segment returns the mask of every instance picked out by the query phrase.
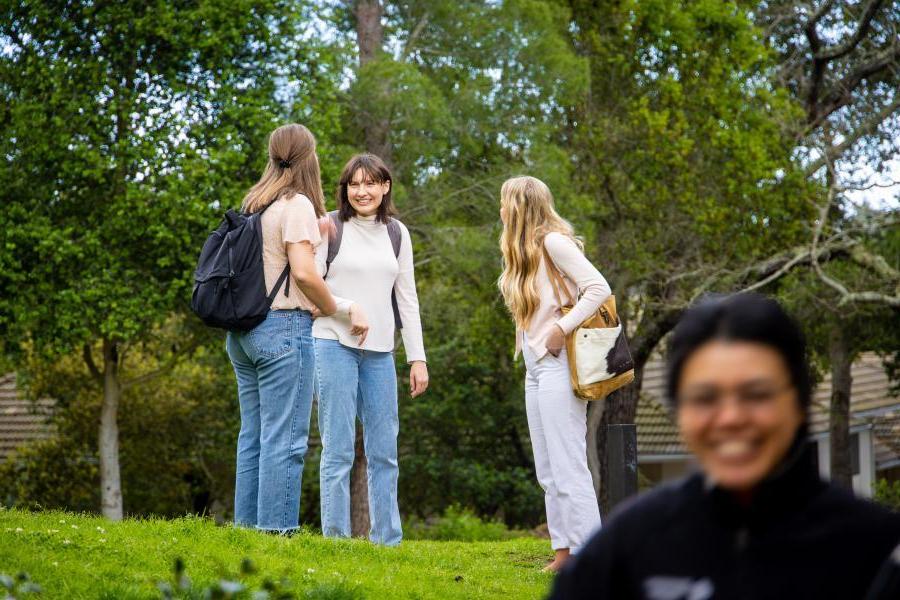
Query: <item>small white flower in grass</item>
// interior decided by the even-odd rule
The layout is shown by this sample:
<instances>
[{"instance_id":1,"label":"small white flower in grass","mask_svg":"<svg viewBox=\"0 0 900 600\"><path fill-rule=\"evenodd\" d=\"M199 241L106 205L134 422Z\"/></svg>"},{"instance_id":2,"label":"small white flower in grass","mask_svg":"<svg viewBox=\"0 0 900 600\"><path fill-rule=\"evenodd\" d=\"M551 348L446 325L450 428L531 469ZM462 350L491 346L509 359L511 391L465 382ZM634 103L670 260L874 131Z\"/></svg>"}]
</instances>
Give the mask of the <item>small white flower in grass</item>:
<instances>
[{"instance_id":1,"label":"small white flower in grass","mask_svg":"<svg viewBox=\"0 0 900 600\"><path fill-rule=\"evenodd\" d=\"M24 532L24 529L20 527L17 527L15 530L16 533L19 533Z\"/></svg>"},{"instance_id":2,"label":"small white flower in grass","mask_svg":"<svg viewBox=\"0 0 900 600\"><path fill-rule=\"evenodd\" d=\"M311 568L308 568L307 571L308 574L312 574L315 573L315 569Z\"/></svg>"},{"instance_id":3,"label":"small white flower in grass","mask_svg":"<svg viewBox=\"0 0 900 600\"><path fill-rule=\"evenodd\" d=\"M104 534L107 532L101 527L97 526L96 529L96 530L102 534Z\"/></svg>"},{"instance_id":4,"label":"small white flower in grass","mask_svg":"<svg viewBox=\"0 0 900 600\"><path fill-rule=\"evenodd\" d=\"M68 539L64 539L62 543L64 544L62 545L67 545L71 544L71 540Z\"/></svg>"},{"instance_id":5,"label":"small white flower in grass","mask_svg":"<svg viewBox=\"0 0 900 600\"><path fill-rule=\"evenodd\" d=\"M69 526L73 529L77 529L79 528L78 526L73 524L73 525Z\"/></svg>"},{"instance_id":6,"label":"small white flower in grass","mask_svg":"<svg viewBox=\"0 0 900 600\"><path fill-rule=\"evenodd\" d=\"M102 538L98 540L102 543L105 543L107 540L103 538Z\"/></svg>"}]
</instances>

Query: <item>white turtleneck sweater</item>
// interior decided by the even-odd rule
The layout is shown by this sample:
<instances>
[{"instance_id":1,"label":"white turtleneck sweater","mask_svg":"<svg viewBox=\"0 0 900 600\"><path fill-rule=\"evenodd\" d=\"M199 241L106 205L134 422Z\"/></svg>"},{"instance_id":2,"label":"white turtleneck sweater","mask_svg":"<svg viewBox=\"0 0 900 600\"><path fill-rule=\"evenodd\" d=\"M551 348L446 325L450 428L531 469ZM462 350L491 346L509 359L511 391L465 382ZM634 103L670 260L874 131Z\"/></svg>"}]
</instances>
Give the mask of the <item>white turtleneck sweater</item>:
<instances>
[{"instance_id":1,"label":"white turtleneck sweater","mask_svg":"<svg viewBox=\"0 0 900 600\"><path fill-rule=\"evenodd\" d=\"M321 339L333 339L348 347L383 352L394 350L394 316L391 301L391 290L395 291L402 324L401 334L408 362L425 361L425 354L414 274L412 243L408 229L400 222L401 240L399 257L395 257L386 225L376 221L374 215L370 217L354 216L344 224L340 250L331 265L325 280L337 303L337 312L329 317L318 317L313 324L313 337ZM358 337L350 334L351 324L348 310L353 303L358 303L366 315L370 328L364 345L360 348ZM324 276L329 242L328 236L323 236L323 240L316 250L316 262L320 273Z\"/></svg>"}]
</instances>

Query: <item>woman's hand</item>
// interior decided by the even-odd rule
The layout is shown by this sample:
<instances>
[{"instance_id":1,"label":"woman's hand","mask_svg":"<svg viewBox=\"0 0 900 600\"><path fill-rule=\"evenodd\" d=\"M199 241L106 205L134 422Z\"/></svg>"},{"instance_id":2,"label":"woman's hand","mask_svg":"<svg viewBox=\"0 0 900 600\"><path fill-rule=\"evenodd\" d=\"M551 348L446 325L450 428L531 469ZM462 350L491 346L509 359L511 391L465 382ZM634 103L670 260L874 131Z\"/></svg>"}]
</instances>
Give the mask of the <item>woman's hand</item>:
<instances>
[{"instance_id":1,"label":"woman's hand","mask_svg":"<svg viewBox=\"0 0 900 600\"><path fill-rule=\"evenodd\" d=\"M565 346L565 335L559 325L554 325L546 342L546 347L549 353L556 357L558 357Z\"/></svg>"},{"instance_id":2,"label":"woman's hand","mask_svg":"<svg viewBox=\"0 0 900 600\"><path fill-rule=\"evenodd\" d=\"M423 361L412 361L410 369L410 383L411 397L415 398L425 392L428 386L429 380L426 363Z\"/></svg>"},{"instance_id":3,"label":"woman's hand","mask_svg":"<svg viewBox=\"0 0 900 600\"><path fill-rule=\"evenodd\" d=\"M362 347L368 334L369 326L365 313L362 308L358 303L353 303L349 310L351 325L350 333L355 336L359 336L359 346Z\"/></svg>"}]
</instances>

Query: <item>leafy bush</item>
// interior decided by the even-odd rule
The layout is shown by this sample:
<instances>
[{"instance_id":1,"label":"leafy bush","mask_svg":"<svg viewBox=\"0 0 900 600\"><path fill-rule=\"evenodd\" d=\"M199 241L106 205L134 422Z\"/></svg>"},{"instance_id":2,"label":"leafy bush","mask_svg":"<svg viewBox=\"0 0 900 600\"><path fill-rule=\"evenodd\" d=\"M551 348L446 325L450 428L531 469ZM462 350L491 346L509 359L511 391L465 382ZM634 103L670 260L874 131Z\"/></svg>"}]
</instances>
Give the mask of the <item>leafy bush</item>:
<instances>
[{"instance_id":1,"label":"leafy bush","mask_svg":"<svg viewBox=\"0 0 900 600\"><path fill-rule=\"evenodd\" d=\"M874 489L874 500L892 510L900 512L900 481L896 481L890 482L885 479L881 479L876 482Z\"/></svg>"},{"instance_id":2,"label":"leafy bush","mask_svg":"<svg viewBox=\"0 0 900 600\"><path fill-rule=\"evenodd\" d=\"M470 509L451 504L445 511L442 517L424 520L412 518L403 530L406 538L411 539L472 542L477 541L499 541L527 535L526 532L511 530L502 522L495 520L487 521L480 518Z\"/></svg>"}]
</instances>

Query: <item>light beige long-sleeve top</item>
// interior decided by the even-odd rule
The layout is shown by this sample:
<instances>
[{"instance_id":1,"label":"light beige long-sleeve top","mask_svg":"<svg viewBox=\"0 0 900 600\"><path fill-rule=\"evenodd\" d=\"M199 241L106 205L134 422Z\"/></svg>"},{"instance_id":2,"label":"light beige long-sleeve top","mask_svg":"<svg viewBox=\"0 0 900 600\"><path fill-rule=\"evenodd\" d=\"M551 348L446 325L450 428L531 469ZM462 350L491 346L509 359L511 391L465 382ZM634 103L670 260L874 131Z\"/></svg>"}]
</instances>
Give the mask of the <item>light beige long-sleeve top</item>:
<instances>
[{"instance_id":1,"label":"light beige long-sleeve top","mask_svg":"<svg viewBox=\"0 0 900 600\"><path fill-rule=\"evenodd\" d=\"M572 310L566 315L562 314L560 305L555 296L543 254L541 258L536 276L536 285L540 300L539 304L525 333L530 349L539 360L547 354L546 342L554 326L558 325L567 335L598 309L611 293L610 287L602 275L584 255L573 240L564 234L552 232L544 237L544 246L557 269L564 277L571 298L579 298ZM516 357L522 349L523 331L517 328L516 337ZM565 303L568 299L564 291L560 290L563 296L561 300Z\"/></svg>"},{"instance_id":2,"label":"light beige long-sleeve top","mask_svg":"<svg viewBox=\"0 0 900 600\"><path fill-rule=\"evenodd\" d=\"M395 292L402 324L401 335L408 362L426 360L415 280L412 242L408 229L399 221L401 240L399 256L395 256L386 225L376 221L374 215L369 217L353 216L345 223L340 249L329 269L325 280L337 304L337 311L333 316L315 318L312 334L315 338L337 340L346 347L359 348L357 336L351 335L350 308L354 302L363 308L370 327L362 349L383 352L394 350L395 324L390 292ZM325 235L316 252L316 262L320 274L325 275L329 238Z\"/></svg>"}]
</instances>

